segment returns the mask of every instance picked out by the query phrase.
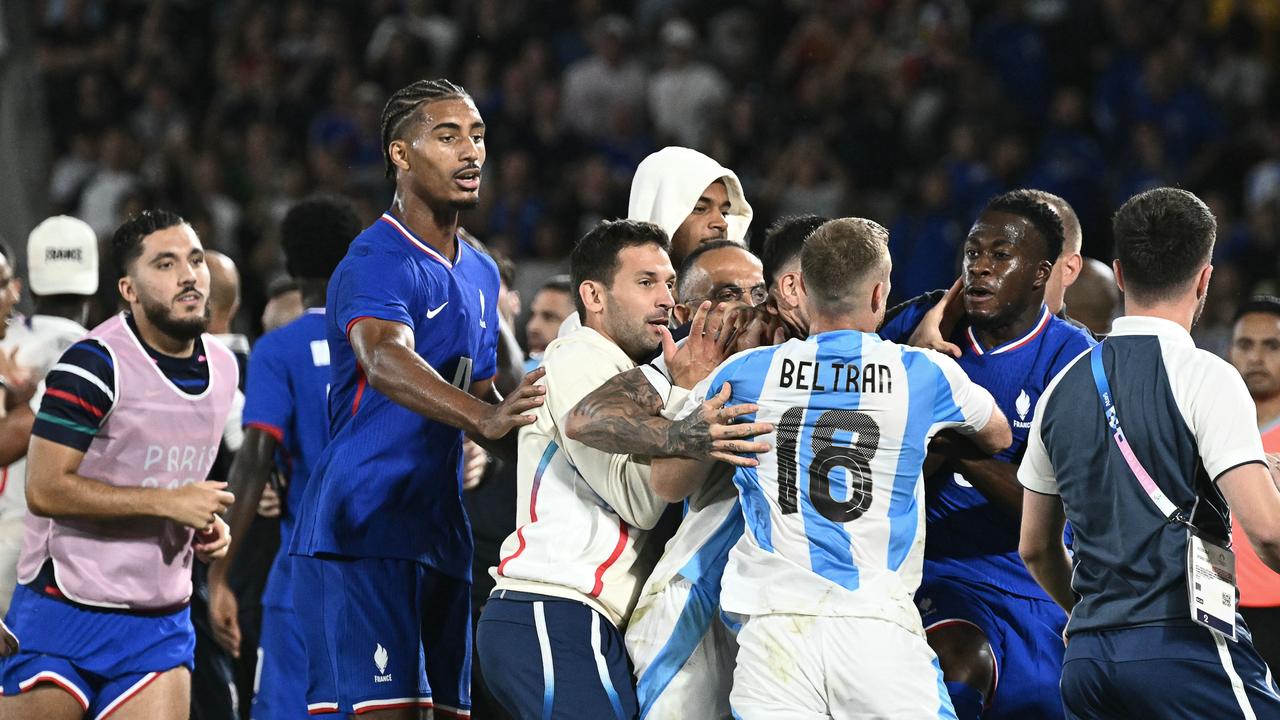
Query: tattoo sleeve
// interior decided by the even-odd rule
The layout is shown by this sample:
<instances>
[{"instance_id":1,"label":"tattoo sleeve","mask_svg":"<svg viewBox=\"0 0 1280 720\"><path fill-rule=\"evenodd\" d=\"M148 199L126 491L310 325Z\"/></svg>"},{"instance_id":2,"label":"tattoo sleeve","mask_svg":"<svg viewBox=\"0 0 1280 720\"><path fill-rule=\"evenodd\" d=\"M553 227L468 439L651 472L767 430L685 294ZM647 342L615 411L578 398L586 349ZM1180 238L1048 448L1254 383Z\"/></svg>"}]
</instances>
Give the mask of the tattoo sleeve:
<instances>
[{"instance_id":1,"label":"tattoo sleeve","mask_svg":"<svg viewBox=\"0 0 1280 720\"><path fill-rule=\"evenodd\" d=\"M635 368L618 374L582 399L570 412L566 424L566 435L588 446L605 452L663 457L673 456L699 458L711 452L710 428L700 411L674 423L661 416L664 401L639 369Z\"/></svg>"}]
</instances>

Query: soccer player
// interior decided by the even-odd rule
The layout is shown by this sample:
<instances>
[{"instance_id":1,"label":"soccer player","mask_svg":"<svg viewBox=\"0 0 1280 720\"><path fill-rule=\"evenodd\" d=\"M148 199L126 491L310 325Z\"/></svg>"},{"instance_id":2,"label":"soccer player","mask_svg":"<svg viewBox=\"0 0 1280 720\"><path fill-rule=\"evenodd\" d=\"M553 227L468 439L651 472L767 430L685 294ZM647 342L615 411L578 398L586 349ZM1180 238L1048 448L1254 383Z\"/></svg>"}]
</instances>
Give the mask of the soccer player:
<instances>
[{"instance_id":1,"label":"soccer player","mask_svg":"<svg viewBox=\"0 0 1280 720\"><path fill-rule=\"evenodd\" d=\"M719 621L720 583L730 549L742 534L743 522L737 494L726 477L703 485L686 503L680 525L642 588L633 623L627 628L626 641L637 681L637 694L641 718L726 717L736 646L729 626ZM569 415L565 429L569 437L608 452L659 455L672 425L662 416L680 409L690 389L721 362L722 356L695 358L697 333L679 351L634 370L622 372L585 397ZM760 267L744 248L732 253L714 243L704 245L687 258L679 286L681 305L687 308L710 302L710 312L720 308L716 287L755 288L767 277L774 279L768 293L784 328L807 332L807 318L800 304L799 257L804 239L824 221L814 215L777 221L765 237L765 258L771 261ZM727 305L739 304L729 293L723 297Z\"/></svg>"},{"instance_id":2,"label":"soccer player","mask_svg":"<svg viewBox=\"0 0 1280 720\"><path fill-rule=\"evenodd\" d=\"M638 708L621 631L629 619L641 586L661 548L650 532L668 506L648 485L648 458L600 452L567 437L562 432L567 414L582 397L610 378L651 356L669 336L667 325L676 275L667 256L667 235L654 224L625 220L603 222L578 241L571 255L571 271L584 326L551 344L544 358L548 402L537 411L537 423L520 432L518 529L504 542L501 561L494 570L497 586L484 610L477 632L481 663L493 695L517 718L634 717ZM664 452L693 452L700 435L692 427L700 418L691 414L690 423L671 435L679 445Z\"/></svg>"},{"instance_id":3,"label":"soccer player","mask_svg":"<svg viewBox=\"0 0 1280 720\"><path fill-rule=\"evenodd\" d=\"M729 240L743 245L753 213L735 173L698 151L672 145L652 154L640 163L632 180L628 209L628 219L657 223L668 235L671 243L671 260L673 267L680 267L686 258L698 245L717 240Z\"/></svg>"},{"instance_id":4,"label":"soccer player","mask_svg":"<svg viewBox=\"0 0 1280 720\"><path fill-rule=\"evenodd\" d=\"M942 429L954 428L991 453L1010 444L1010 429L989 393L968 379L953 360L935 352L896 345L873 335L884 315L891 267L885 229L870 221L850 217L825 223L806 240L801 259L803 297L810 322L810 337L739 354L729 359L690 393L684 412L729 385L728 405L751 403L760 407L751 420L776 426L767 437L774 449L759 457L759 466L738 468L734 476L747 529L729 555L721 600L724 610L747 617L741 629L731 698L734 717L931 718L955 716L910 596L920 582L923 486L921 470L930 436ZM707 462L657 458L651 479L655 489L670 501L685 496L707 476Z\"/></svg>"},{"instance_id":5,"label":"soccer player","mask_svg":"<svg viewBox=\"0 0 1280 720\"><path fill-rule=\"evenodd\" d=\"M569 275L556 275L546 280L536 293L530 306L530 313L525 327L528 355L525 365L526 373L541 365L542 356L550 342L556 338L558 330L566 318L575 312L572 288Z\"/></svg>"},{"instance_id":6,"label":"soccer player","mask_svg":"<svg viewBox=\"0 0 1280 720\"><path fill-rule=\"evenodd\" d=\"M112 317L69 348L49 372L28 455L26 531L15 593L6 621L23 642L20 651L0 664L0 716L50 719L115 716L123 718L185 717L188 711L194 640L188 609L193 555L207 560L225 553L230 537L219 515L233 500L224 483L204 481L216 452L238 380L233 354L206 333L209 278L201 244L191 227L174 213L153 210L140 213L120 226L112 238L113 255L121 274L118 287L130 310Z\"/></svg>"},{"instance_id":7,"label":"soccer player","mask_svg":"<svg viewBox=\"0 0 1280 720\"><path fill-rule=\"evenodd\" d=\"M944 433L931 444L926 501L927 524L923 582L916 596L930 642L939 659L959 718L1051 718L1063 716L1057 686L1062 656L1061 633L1067 618L1026 571L1017 553L1021 496L1016 474L1036 400L1058 371L1093 344L1087 332L1050 313L1045 303L1045 288L1063 243L1063 224L1047 205L1027 191L1015 191L993 198L980 214L963 245L962 301L965 317L949 339L959 350L958 364L972 380L990 392L1012 423L1014 442L992 458L962 439ZM923 297L902 307L880 332L885 339L905 343L932 305Z\"/></svg>"},{"instance_id":8,"label":"soccer player","mask_svg":"<svg viewBox=\"0 0 1280 720\"><path fill-rule=\"evenodd\" d=\"M1125 296L1125 311L1106 340L1071 363L1044 392L1036 408L1018 478L1025 488L1019 551L1036 580L1070 615L1060 691L1070 718L1190 717L1280 717L1280 696L1235 609L1234 568L1229 552L1230 514L1236 514L1265 565L1280 570L1280 469L1267 467L1249 392L1234 367L1195 346L1189 333L1207 296L1217 223L1208 207L1191 193L1173 188L1156 188L1130 198L1114 215L1115 273ZM1069 556L1062 540L1066 520L1074 529L1074 558Z\"/></svg>"},{"instance_id":9,"label":"soccer player","mask_svg":"<svg viewBox=\"0 0 1280 720\"><path fill-rule=\"evenodd\" d=\"M418 81L393 93L382 114L382 144L388 175L396 180L393 206L354 240L329 282L325 318L331 373L329 400L330 443L320 455L299 505L292 541L294 602L308 660L308 710L389 718L417 718L421 709L434 708L435 717L469 715L471 537L461 497L462 433L491 444L534 418L523 413L542 404L537 370L503 401L495 391L499 274L493 261L457 237L458 211L478 204L481 172L486 155L484 123L466 91L446 80Z\"/></svg>"},{"instance_id":10,"label":"soccer player","mask_svg":"<svg viewBox=\"0 0 1280 720\"><path fill-rule=\"evenodd\" d=\"M17 343L16 362L29 371L34 380L41 380L66 349L88 332L85 326L93 296L99 287L97 237L87 224L73 216L53 216L39 223L28 236L28 279L36 310L7 339ZM16 569L22 543L24 517L27 512L25 493L26 462L25 457L35 413L43 397L43 385L38 385L28 404L13 410L0 424L0 434L20 448L21 457L1 470L0 491L0 612L6 612L16 584Z\"/></svg>"},{"instance_id":11,"label":"soccer player","mask_svg":"<svg viewBox=\"0 0 1280 720\"><path fill-rule=\"evenodd\" d=\"M316 461L329 439L327 401L330 378L330 358L325 329L325 302L329 278L362 228L349 202L331 197L317 197L297 203L283 218L280 233L288 270L302 291L306 310L301 317L260 338L250 359L244 413L244 441L229 476L231 490L239 499L228 521L234 536L242 537L253 521L262 492L276 470L284 480L280 532L283 550L276 554L262 599L263 613L256 687L250 716L259 720L307 717L306 686L298 679L308 665L292 596L292 559L286 549L295 524L295 511ZM209 571L210 605L213 627L221 645L238 657L241 644L237 599L227 579L239 554L235 547Z\"/></svg>"},{"instance_id":12,"label":"soccer player","mask_svg":"<svg viewBox=\"0 0 1280 720\"><path fill-rule=\"evenodd\" d=\"M1241 305L1236 314L1229 356L1230 361L1241 375L1257 409L1257 421L1265 453L1280 453L1280 299L1272 297L1258 297ZM1280 668L1280 577L1261 562L1241 527L1237 517L1233 517L1233 534L1240 591L1240 611L1252 631L1254 644L1270 668Z\"/></svg>"}]
</instances>

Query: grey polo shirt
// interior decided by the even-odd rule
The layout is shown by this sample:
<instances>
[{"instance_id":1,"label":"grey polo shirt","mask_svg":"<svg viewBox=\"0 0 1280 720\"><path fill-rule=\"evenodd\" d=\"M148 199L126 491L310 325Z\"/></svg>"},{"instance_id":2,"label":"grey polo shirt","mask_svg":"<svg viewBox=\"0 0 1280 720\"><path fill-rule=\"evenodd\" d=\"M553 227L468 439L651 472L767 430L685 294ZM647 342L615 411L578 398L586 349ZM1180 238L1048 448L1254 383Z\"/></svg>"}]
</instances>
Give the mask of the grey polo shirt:
<instances>
[{"instance_id":1,"label":"grey polo shirt","mask_svg":"<svg viewBox=\"0 0 1280 720\"><path fill-rule=\"evenodd\" d=\"M1185 575L1186 530L1168 522L1144 492L1109 434L1087 354L1083 353L1050 383L1038 402L1018 478L1024 487L1040 494L1060 495L1074 532L1075 570L1072 587L1081 597L1070 619L1068 633L1123 627L1190 624ZM1138 458L1167 497L1180 509L1196 509L1194 521L1199 529L1223 539L1229 535L1230 522L1226 503L1214 482L1225 472L1246 463L1266 463L1251 398L1237 371L1222 359L1196 348L1188 332L1174 322L1152 317L1134 316L1117 319L1103 347L1103 363L1125 435Z\"/></svg>"}]
</instances>

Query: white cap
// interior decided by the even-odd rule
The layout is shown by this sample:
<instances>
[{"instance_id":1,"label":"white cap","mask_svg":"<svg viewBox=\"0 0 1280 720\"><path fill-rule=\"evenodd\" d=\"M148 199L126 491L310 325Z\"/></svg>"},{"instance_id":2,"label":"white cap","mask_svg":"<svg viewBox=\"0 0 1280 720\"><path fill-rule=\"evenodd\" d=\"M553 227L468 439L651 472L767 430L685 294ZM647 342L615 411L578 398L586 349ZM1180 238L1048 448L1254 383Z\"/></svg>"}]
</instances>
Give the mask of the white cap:
<instances>
[{"instance_id":1,"label":"white cap","mask_svg":"<svg viewBox=\"0 0 1280 720\"><path fill-rule=\"evenodd\" d=\"M28 240L28 281L31 291L37 295L56 295L60 294L93 295L97 292L99 279L98 272L99 265L97 237L88 224L74 217L59 215L45 219L31 231Z\"/></svg>"}]
</instances>

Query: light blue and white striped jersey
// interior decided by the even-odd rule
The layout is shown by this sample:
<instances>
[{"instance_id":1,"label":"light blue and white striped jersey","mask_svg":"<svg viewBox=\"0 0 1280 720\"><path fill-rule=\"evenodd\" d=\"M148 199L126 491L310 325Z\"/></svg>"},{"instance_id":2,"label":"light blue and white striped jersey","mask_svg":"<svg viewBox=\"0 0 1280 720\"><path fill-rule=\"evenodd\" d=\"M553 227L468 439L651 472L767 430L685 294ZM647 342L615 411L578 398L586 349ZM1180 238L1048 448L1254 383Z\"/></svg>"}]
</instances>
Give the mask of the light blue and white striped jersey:
<instances>
[{"instance_id":1,"label":"light blue and white striped jersey","mask_svg":"<svg viewBox=\"0 0 1280 720\"><path fill-rule=\"evenodd\" d=\"M920 619L910 600L920 581L924 539L922 467L929 439L941 429L956 428L969 434L983 429L995 407L991 394L971 382L951 358L932 351L898 345L873 335L850 330L830 332L734 355L691 392L683 413L691 412L728 382L733 387L730 404L755 403L761 407L754 419L775 424L775 431L765 438L773 445L756 468L739 468L734 475L747 530L731 552L724 577L721 601L724 610L749 615L777 613L882 617L918 629Z\"/></svg>"}]
</instances>

